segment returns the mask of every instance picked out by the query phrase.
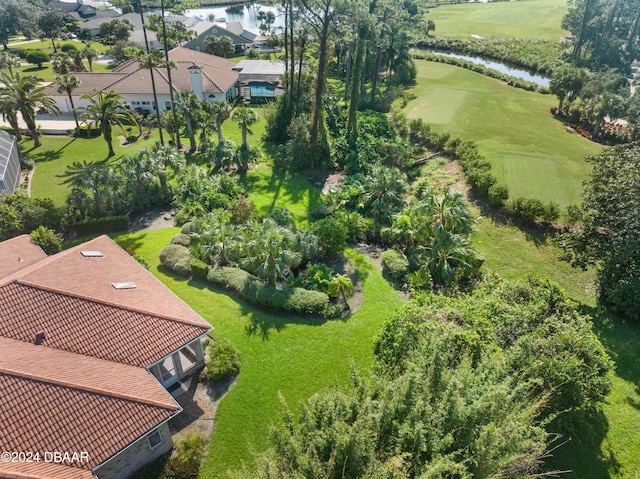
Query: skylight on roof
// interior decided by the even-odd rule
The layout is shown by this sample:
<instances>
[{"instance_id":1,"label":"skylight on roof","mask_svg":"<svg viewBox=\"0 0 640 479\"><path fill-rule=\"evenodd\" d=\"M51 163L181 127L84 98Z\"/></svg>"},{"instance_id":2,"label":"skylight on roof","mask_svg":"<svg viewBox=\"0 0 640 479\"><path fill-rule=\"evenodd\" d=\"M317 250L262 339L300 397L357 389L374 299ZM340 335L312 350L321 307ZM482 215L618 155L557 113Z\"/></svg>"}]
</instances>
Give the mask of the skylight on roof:
<instances>
[{"instance_id":1,"label":"skylight on roof","mask_svg":"<svg viewBox=\"0 0 640 479\"><path fill-rule=\"evenodd\" d=\"M128 289L133 289L137 288L137 285L133 282L114 282L110 284L117 290Z\"/></svg>"},{"instance_id":2,"label":"skylight on roof","mask_svg":"<svg viewBox=\"0 0 640 479\"><path fill-rule=\"evenodd\" d=\"M81 253L82 257L102 257L104 256L102 252L98 251L86 250L81 251Z\"/></svg>"}]
</instances>

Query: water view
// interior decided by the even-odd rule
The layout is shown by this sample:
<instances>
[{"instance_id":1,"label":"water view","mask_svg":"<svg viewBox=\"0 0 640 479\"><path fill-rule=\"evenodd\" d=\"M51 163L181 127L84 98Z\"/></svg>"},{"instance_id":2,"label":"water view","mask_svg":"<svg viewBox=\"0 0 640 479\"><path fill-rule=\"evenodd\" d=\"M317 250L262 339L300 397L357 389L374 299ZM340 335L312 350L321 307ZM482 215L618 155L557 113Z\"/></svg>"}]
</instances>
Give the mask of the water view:
<instances>
[{"instance_id":1,"label":"water view","mask_svg":"<svg viewBox=\"0 0 640 479\"><path fill-rule=\"evenodd\" d=\"M276 7L253 3L255 4L210 8L199 8L186 10L185 14L188 16L197 16L206 20L210 14L213 14L217 22L240 22L245 29L258 29L260 24L257 18L259 10L270 11L274 13L276 17L273 27L281 27L284 23L284 17L280 13Z\"/></svg>"}]
</instances>

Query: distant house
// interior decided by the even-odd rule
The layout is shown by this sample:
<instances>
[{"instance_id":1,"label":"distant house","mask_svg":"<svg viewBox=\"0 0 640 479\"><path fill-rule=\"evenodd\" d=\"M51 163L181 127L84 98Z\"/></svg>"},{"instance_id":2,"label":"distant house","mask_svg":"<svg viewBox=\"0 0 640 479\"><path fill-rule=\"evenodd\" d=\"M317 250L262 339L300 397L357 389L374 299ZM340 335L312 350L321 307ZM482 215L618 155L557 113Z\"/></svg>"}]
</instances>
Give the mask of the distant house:
<instances>
[{"instance_id":1,"label":"distant house","mask_svg":"<svg viewBox=\"0 0 640 479\"><path fill-rule=\"evenodd\" d=\"M169 59L177 64L177 69L172 69L171 74L174 93L188 91L195 93L200 98L207 101L229 101L236 97L236 85L239 73L232 68L236 65L229 60L209 54L180 47L169 51ZM141 67L138 61L128 61L119 66L111 72L102 73L79 72L74 74L81 82L80 87L73 91L74 103L81 110L88 102L79 98L84 94L92 95L95 91L115 91L123 95L125 104L132 110L139 109L151 112L155 111L149 70ZM160 110L170 110L170 102L169 83L166 69L158 67L153 70ZM55 82L45 90L56 102L62 112L71 112L71 106L67 95L57 93Z\"/></svg>"},{"instance_id":2,"label":"distant house","mask_svg":"<svg viewBox=\"0 0 640 479\"><path fill-rule=\"evenodd\" d=\"M21 171L20 160L20 154L16 138L11 134L0 129L0 194L6 194L10 195L16 192L19 185Z\"/></svg>"},{"instance_id":3,"label":"distant house","mask_svg":"<svg viewBox=\"0 0 640 479\"><path fill-rule=\"evenodd\" d=\"M232 42L236 48L236 51L242 51L253 44L253 40L244 37L233 32L219 24L211 24L205 28L199 28L200 32L196 38L187 42L183 45L184 47L192 50L205 52L206 48L206 39L211 36L218 38L225 36L231 39Z\"/></svg>"},{"instance_id":4,"label":"distant house","mask_svg":"<svg viewBox=\"0 0 640 479\"><path fill-rule=\"evenodd\" d=\"M45 11L53 9L61 11L65 13L78 22L84 22L91 19L96 19L103 18L110 19L121 15L118 11L110 7L109 2L98 2L90 0L76 0L76 2L50 1L44 8Z\"/></svg>"},{"instance_id":5,"label":"distant house","mask_svg":"<svg viewBox=\"0 0 640 479\"><path fill-rule=\"evenodd\" d=\"M233 69L239 72L238 85L238 94L248 101L255 103L263 102L271 98L276 97L284 93L281 83L282 76L285 72L285 67L284 63L280 61L258 60L243 60L234 65Z\"/></svg>"},{"instance_id":6,"label":"distant house","mask_svg":"<svg viewBox=\"0 0 640 479\"><path fill-rule=\"evenodd\" d=\"M0 425L0 451L26 451L40 458L29 462L0 462L0 477L28 479L125 479L135 470L171 450L172 441L168 422L182 411L173 397L182 391L181 381L201 368L205 360L200 339L212 329L208 323L109 238L103 236L49 257L25 235L0 243ZM69 454L55 460L53 451Z\"/></svg>"},{"instance_id":7,"label":"distant house","mask_svg":"<svg viewBox=\"0 0 640 479\"><path fill-rule=\"evenodd\" d=\"M123 20L127 20L132 24L134 28L129 37L129 42L133 43L141 48L145 48L144 33L141 19L139 13L128 13L117 17L116 18ZM93 38L99 35L102 24L112 21L114 18L96 18L79 25L80 28L88 32ZM162 43L158 40L156 33L147 29L146 31L150 49L155 50L162 49L163 47ZM145 13L145 25L149 22Z\"/></svg>"}]
</instances>

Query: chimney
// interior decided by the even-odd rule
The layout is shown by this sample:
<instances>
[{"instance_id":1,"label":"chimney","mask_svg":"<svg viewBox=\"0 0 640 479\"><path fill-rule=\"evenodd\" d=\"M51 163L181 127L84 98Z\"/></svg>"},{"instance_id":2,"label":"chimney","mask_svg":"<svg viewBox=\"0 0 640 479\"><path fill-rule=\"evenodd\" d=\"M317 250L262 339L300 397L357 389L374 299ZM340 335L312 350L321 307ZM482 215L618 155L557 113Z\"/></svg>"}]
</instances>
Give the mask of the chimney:
<instances>
[{"instance_id":1,"label":"chimney","mask_svg":"<svg viewBox=\"0 0 640 479\"><path fill-rule=\"evenodd\" d=\"M191 91L197 95L200 100L204 99L203 94L203 77L202 68L201 68L195 64L188 68L191 84Z\"/></svg>"},{"instance_id":2,"label":"chimney","mask_svg":"<svg viewBox=\"0 0 640 479\"><path fill-rule=\"evenodd\" d=\"M46 330L46 328L35 333L34 344L37 345L41 345L43 341L49 338L49 336Z\"/></svg>"}]
</instances>

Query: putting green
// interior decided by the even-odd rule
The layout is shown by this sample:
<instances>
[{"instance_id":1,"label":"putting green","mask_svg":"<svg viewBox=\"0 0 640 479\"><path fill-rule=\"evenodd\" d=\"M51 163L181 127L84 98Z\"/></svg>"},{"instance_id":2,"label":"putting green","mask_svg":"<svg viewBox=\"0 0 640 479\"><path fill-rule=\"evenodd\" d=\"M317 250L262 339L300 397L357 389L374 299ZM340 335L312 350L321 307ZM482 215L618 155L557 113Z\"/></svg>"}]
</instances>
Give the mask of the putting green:
<instances>
[{"instance_id":1,"label":"putting green","mask_svg":"<svg viewBox=\"0 0 640 479\"><path fill-rule=\"evenodd\" d=\"M568 131L564 125L549 113L549 108L557 104L556 97L513 88L504 83L455 66L425 61L417 61L417 84L408 92L411 98L405 110L410 119L421 118L438 130L477 142L483 155L492 162L498 180L508 185L512 197L523 196L537 197L544 201L555 201L562 207L579 202L582 183L587 177L590 169L584 157L598 153L602 147Z\"/></svg>"}]
</instances>

